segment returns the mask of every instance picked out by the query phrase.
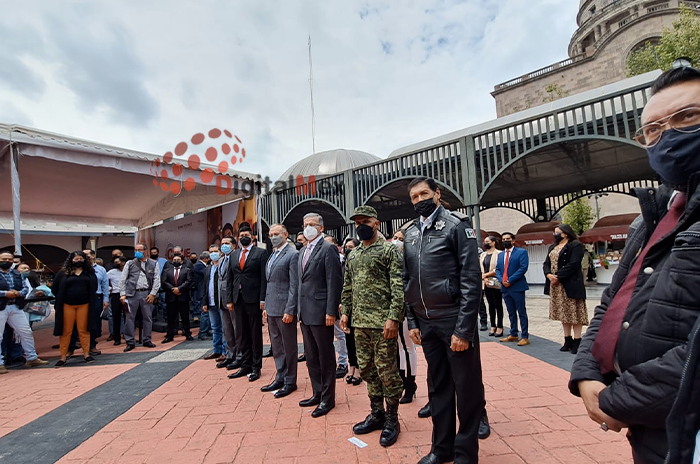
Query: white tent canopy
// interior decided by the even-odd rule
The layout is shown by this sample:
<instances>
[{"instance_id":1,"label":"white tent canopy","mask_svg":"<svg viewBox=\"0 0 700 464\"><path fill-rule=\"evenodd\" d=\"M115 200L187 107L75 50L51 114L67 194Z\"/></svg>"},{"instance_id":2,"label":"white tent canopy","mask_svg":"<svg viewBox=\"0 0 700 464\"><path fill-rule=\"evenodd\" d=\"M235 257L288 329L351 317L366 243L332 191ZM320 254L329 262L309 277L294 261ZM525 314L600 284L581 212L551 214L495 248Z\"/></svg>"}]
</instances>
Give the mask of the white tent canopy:
<instances>
[{"instance_id":1,"label":"white tent canopy","mask_svg":"<svg viewBox=\"0 0 700 464\"><path fill-rule=\"evenodd\" d=\"M194 178L197 186L189 192L184 189L177 195L154 185L153 162L162 158L158 155L120 148L20 126L0 124L0 175L4 181L0 191L0 228L13 229L13 188L11 184L12 170L10 143L17 162L20 190L22 230L62 231L67 229L83 234L132 232L178 215L208 208L244 197L247 193L232 191L226 195L219 195L213 182L206 184L201 180L201 171L208 167L217 170L214 166L203 164L195 172L185 166L179 179ZM226 174L234 185L251 187L261 180L259 175L230 170ZM37 228L43 221L45 228Z\"/></svg>"}]
</instances>

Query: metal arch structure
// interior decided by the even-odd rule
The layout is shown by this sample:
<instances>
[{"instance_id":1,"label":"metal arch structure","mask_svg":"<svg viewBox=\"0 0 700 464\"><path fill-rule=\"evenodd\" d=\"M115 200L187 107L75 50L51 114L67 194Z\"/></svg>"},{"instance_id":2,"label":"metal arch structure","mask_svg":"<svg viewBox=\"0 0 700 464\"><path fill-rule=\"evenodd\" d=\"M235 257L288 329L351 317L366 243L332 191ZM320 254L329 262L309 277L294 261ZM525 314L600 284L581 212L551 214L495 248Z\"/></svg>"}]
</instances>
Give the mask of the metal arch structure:
<instances>
[{"instance_id":1,"label":"metal arch structure","mask_svg":"<svg viewBox=\"0 0 700 464\"><path fill-rule=\"evenodd\" d=\"M648 165L646 153L632 142L632 137L641 123L641 113L648 100L651 86L660 72L655 71L476 126L442 136L395 151L389 158L323 178L326 187L313 189L307 184L276 191L263 197L262 212L265 218L277 223L299 205L309 200L318 200L330 204L346 221L352 210L378 196L389 212L388 223L413 215L412 207L391 189L398 182L420 176L430 177L436 180L457 203L450 206L472 216L475 229L480 230L479 212L493 207L504 207L519 211L536 221L546 221L554 216L573 198L607 192L627 193L634 187L652 185L656 178Z\"/></svg>"},{"instance_id":2,"label":"metal arch structure","mask_svg":"<svg viewBox=\"0 0 700 464\"><path fill-rule=\"evenodd\" d=\"M324 199L320 198L308 198L296 204L293 208L286 212L280 223L284 224L285 222L295 210L298 207L305 203L312 202L318 202L324 204L328 206L335 212L342 217L345 222L346 217L340 209L334 204ZM326 222L326 215L318 211L314 211L324 216L324 222ZM305 212L311 212L311 210Z\"/></svg>"}]
</instances>

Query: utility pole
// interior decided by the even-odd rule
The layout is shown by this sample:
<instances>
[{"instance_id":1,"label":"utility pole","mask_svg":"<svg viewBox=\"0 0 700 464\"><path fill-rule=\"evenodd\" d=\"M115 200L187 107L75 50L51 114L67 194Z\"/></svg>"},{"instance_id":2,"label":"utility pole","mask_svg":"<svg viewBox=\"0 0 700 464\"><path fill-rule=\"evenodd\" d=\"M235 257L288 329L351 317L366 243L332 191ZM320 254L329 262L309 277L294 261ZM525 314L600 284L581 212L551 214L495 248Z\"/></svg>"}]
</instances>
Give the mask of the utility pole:
<instances>
[{"instance_id":1,"label":"utility pole","mask_svg":"<svg viewBox=\"0 0 700 464\"><path fill-rule=\"evenodd\" d=\"M311 122L312 138L312 142L313 154L316 154L315 137L315 115L313 95L313 76L312 61L311 38L309 34L308 49L309 47L309 64L310 74L309 81L310 87L311 109Z\"/></svg>"}]
</instances>

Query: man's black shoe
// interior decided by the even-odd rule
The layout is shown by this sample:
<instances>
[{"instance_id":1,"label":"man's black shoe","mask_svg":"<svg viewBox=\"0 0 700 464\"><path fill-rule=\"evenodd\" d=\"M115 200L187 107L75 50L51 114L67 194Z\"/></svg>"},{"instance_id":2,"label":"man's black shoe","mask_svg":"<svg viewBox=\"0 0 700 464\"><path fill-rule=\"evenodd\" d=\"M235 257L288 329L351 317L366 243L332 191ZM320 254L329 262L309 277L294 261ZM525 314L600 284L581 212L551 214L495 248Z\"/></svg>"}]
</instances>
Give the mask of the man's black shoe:
<instances>
[{"instance_id":1,"label":"man's black shoe","mask_svg":"<svg viewBox=\"0 0 700 464\"><path fill-rule=\"evenodd\" d=\"M188 335L184 338L188 341L192 341L195 339L190 335Z\"/></svg>"},{"instance_id":2,"label":"man's black shoe","mask_svg":"<svg viewBox=\"0 0 700 464\"><path fill-rule=\"evenodd\" d=\"M233 379L243 377L247 375L252 373L252 369L250 368L240 368L239 370L233 373L228 375L228 379Z\"/></svg>"},{"instance_id":3,"label":"man's black shoe","mask_svg":"<svg viewBox=\"0 0 700 464\"><path fill-rule=\"evenodd\" d=\"M228 366L235 360L227 358L226 360L219 362L216 365L217 368L223 368Z\"/></svg>"},{"instance_id":4,"label":"man's black shoe","mask_svg":"<svg viewBox=\"0 0 700 464\"><path fill-rule=\"evenodd\" d=\"M430 403L428 403L422 408L418 411L418 417L421 418L426 418L431 417L431 410Z\"/></svg>"},{"instance_id":5,"label":"man's black shoe","mask_svg":"<svg viewBox=\"0 0 700 464\"><path fill-rule=\"evenodd\" d=\"M271 357L273 356L272 348L271 348L261 356L264 358Z\"/></svg>"},{"instance_id":6,"label":"man's black shoe","mask_svg":"<svg viewBox=\"0 0 700 464\"><path fill-rule=\"evenodd\" d=\"M482 331L486 331L487 329L487 324L485 323L481 323L480 326L479 330Z\"/></svg>"},{"instance_id":7,"label":"man's black shoe","mask_svg":"<svg viewBox=\"0 0 700 464\"><path fill-rule=\"evenodd\" d=\"M305 354L301 354L298 358L298 362L306 362L306 358Z\"/></svg>"},{"instance_id":8,"label":"man's black shoe","mask_svg":"<svg viewBox=\"0 0 700 464\"><path fill-rule=\"evenodd\" d=\"M478 439L485 439L489 437L491 432L490 426L488 420L488 416L485 410L480 420L478 432Z\"/></svg>"},{"instance_id":9,"label":"man's black shoe","mask_svg":"<svg viewBox=\"0 0 700 464\"><path fill-rule=\"evenodd\" d=\"M299 403L300 408L301 407L306 407L319 405L321 403L320 396L312 396L312 397L305 400L301 400Z\"/></svg>"},{"instance_id":10,"label":"man's black shoe","mask_svg":"<svg viewBox=\"0 0 700 464\"><path fill-rule=\"evenodd\" d=\"M385 420L385 415L384 411L374 411L368 415L364 421L356 424L353 427L353 433L357 435L361 435L370 433L377 430L381 430L384 428Z\"/></svg>"},{"instance_id":11,"label":"man's black shoe","mask_svg":"<svg viewBox=\"0 0 700 464\"><path fill-rule=\"evenodd\" d=\"M441 464L449 462L453 462L454 458L443 458L433 453L430 453L422 458L418 463L419 464Z\"/></svg>"},{"instance_id":12,"label":"man's black shoe","mask_svg":"<svg viewBox=\"0 0 700 464\"><path fill-rule=\"evenodd\" d=\"M156 346L155 344L149 341L142 344L143 347L151 348L155 348Z\"/></svg>"},{"instance_id":13,"label":"man's black shoe","mask_svg":"<svg viewBox=\"0 0 700 464\"><path fill-rule=\"evenodd\" d=\"M129 344L127 344L127 345L123 351L126 352L128 352L135 349L135 345Z\"/></svg>"},{"instance_id":14,"label":"man's black shoe","mask_svg":"<svg viewBox=\"0 0 700 464\"><path fill-rule=\"evenodd\" d=\"M248 380L251 382L256 381L260 378L261 374L260 375L260 370L256 369L253 369L251 373L248 376Z\"/></svg>"},{"instance_id":15,"label":"man's black shoe","mask_svg":"<svg viewBox=\"0 0 700 464\"><path fill-rule=\"evenodd\" d=\"M271 392L277 390L278 390L283 387L284 387L284 383L276 380L271 383L260 388L262 389L259 389L263 392Z\"/></svg>"},{"instance_id":16,"label":"man's black shoe","mask_svg":"<svg viewBox=\"0 0 700 464\"><path fill-rule=\"evenodd\" d=\"M331 402L321 402L317 407L312 413L312 417L317 418L325 415L329 413L335 406L335 404Z\"/></svg>"},{"instance_id":17,"label":"man's black shoe","mask_svg":"<svg viewBox=\"0 0 700 464\"><path fill-rule=\"evenodd\" d=\"M161 343L163 344L167 344L168 343L173 342L174 338L168 336L163 339Z\"/></svg>"},{"instance_id":18,"label":"man's black shoe","mask_svg":"<svg viewBox=\"0 0 700 464\"><path fill-rule=\"evenodd\" d=\"M274 394L275 398L282 398L287 396L298 389L296 385L284 385L283 387Z\"/></svg>"},{"instance_id":19,"label":"man's black shoe","mask_svg":"<svg viewBox=\"0 0 700 464\"><path fill-rule=\"evenodd\" d=\"M117 340L118 341L114 341L113 345L116 346L117 346L121 345L121 341Z\"/></svg>"},{"instance_id":20,"label":"man's black shoe","mask_svg":"<svg viewBox=\"0 0 700 464\"><path fill-rule=\"evenodd\" d=\"M347 365L339 365L337 369L335 374L336 378L344 378L348 371L348 369Z\"/></svg>"},{"instance_id":21,"label":"man's black shoe","mask_svg":"<svg viewBox=\"0 0 700 464\"><path fill-rule=\"evenodd\" d=\"M227 370L234 370L238 369L242 367L242 361L238 359L233 359L231 363L227 366Z\"/></svg>"}]
</instances>

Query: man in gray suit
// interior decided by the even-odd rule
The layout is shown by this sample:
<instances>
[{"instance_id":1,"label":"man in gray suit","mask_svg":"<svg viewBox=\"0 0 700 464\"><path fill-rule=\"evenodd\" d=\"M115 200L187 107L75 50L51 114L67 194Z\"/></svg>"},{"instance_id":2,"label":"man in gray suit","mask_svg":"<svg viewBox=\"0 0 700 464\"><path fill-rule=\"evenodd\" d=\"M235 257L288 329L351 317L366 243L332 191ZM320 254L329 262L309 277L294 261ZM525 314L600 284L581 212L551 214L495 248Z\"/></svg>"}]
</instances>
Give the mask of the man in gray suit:
<instances>
[{"instance_id":1,"label":"man in gray suit","mask_svg":"<svg viewBox=\"0 0 700 464\"><path fill-rule=\"evenodd\" d=\"M297 341L297 299L298 277L298 253L295 247L288 244L287 239L289 235L285 226L281 224L275 224L270 227L269 237L273 247L272 253L266 264L266 276L267 282L266 295L264 303L264 314L267 318L270 338L277 374L273 382L261 388L263 392L276 391L275 398L281 398L287 396L297 389L298 346Z\"/></svg>"},{"instance_id":2,"label":"man in gray suit","mask_svg":"<svg viewBox=\"0 0 700 464\"><path fill-rule=\"evenodd\" d=\"M311 415L319 418L335 407L335 379L336 363L334 343L334 324L339 315L339 305L342 288L342 273L337 248L323 239L323 218L317 212L304 215L304 235L309 243L299 251L298 266L299 277L298 296L298 305L308 370L313 389L313 396L298 403L302 407L318 405Z\"/></svg>"},{"instance_id":3,"label":"man in gray suit","mask_svg":"<svg viewBox=\"0 0 700 464\"><path fill-rule=\"evenodd\" d=\"M229 370L234 370L240 368L242 364L240 357L237 352L234 325L235 314L227 309L225 302L225 297L228 293L227 281L229 273L231 272L230 265L231 256L233 249L233 241L231 237L224 237L221 241L221 253L220 262L217 268L219 275L218 279L219 293L219 304L218 306L221 310L222 325L224 337L226 344L226 359L218 363L216 367L221 368L225 367Z\"/></svg>"}]
</instances>

